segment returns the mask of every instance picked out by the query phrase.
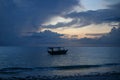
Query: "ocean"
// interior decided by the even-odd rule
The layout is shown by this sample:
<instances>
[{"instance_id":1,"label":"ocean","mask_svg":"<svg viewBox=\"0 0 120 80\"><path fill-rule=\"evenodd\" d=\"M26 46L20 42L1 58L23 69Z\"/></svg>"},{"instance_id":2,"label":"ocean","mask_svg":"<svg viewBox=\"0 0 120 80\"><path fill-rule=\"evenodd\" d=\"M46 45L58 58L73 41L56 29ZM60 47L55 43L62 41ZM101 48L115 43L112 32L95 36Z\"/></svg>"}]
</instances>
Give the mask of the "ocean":
<instances>
[{"instance_id":1,"label":"ocean","mask_svg":"<svg viewBox=\"0 0 120 80\"><path fill-rule=\"evenodd\" d=\"M120 72L120 47L64 47L69 50L68 51L66 55L51 55L47 53L47 47L0 47L0 77L20 76L38 76L36 75L45 76L52 76L56 75L61 76L70 76L79 74L80 75L89 75L98 73L115 72Z\"/></svg>"}]
</instances>

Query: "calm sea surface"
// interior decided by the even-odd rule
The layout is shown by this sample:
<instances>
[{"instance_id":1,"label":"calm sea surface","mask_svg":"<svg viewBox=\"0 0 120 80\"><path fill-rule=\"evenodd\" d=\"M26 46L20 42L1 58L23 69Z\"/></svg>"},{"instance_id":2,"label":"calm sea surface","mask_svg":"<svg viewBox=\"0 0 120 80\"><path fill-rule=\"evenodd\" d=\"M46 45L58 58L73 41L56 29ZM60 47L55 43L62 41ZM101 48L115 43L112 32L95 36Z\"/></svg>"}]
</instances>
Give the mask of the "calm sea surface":
<instances>
[{"instance_id":1,"label":"calm sea surface","mask_svg":"<svg viewBox=\"0 0 120 80\"><path fill-rule=\"evenodd\" d=\"M64 47L68 49L68 53L65 55L57 55L53 56L48 54L47 51L47 47L0 47L0 76L11 75L46 75L70 75L81 74L79 75L90 74L99 73L110 72L115 71L120 72L120 47Z\"/></svg>"}]
</instances>

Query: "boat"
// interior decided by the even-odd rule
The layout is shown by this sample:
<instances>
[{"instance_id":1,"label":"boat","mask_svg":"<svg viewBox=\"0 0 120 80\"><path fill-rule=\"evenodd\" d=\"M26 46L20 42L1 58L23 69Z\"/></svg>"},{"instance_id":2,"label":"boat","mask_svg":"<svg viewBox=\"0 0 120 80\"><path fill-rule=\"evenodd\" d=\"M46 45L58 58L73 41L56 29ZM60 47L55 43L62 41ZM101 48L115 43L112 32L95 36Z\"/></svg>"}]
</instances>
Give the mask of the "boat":
<instances>
[{"instance_id":1,"label":"boat","mask_svg":"<svg viewBox=\"0 0 120 80\"><path fill-rule=\"evenodd\" d=\"M66 49L63 48L65 47L48 47L48 53L52 55L57 55L66 54L68 50Z\"/></svg>"}]
</instances>

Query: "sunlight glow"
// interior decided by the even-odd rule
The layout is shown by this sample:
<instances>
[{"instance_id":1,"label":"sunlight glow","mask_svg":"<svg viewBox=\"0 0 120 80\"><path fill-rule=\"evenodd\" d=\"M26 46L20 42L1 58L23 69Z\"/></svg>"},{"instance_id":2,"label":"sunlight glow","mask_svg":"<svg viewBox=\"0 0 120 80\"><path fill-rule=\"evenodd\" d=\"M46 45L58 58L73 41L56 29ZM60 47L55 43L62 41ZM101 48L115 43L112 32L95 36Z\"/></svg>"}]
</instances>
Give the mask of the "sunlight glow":
<instances>
[{"instance_id":1,"label":"sunlight glow","mask_svg":"<svg viewBox=\"0 0 120 80\"><path fill-rule=\"evenodd\" d=\"M100 34L109 33L112 27L111 28L108 24L104 24L96 25L93 24L85 27L76 28L72 27L66 28L61 28L51 29L51 31L56 32L61 34L65 34L64 39L65 37L68 38L82 38L86 37L93 38L98 36L94 36L86 35L87 34Z\"/></svg>"},{"instance_id":2,"label":"sunlight glow","mask_svg":"<svg viewBox=\"0 0 120 80\"><path fill-rule=\"evenodd\" d=\"M74 19L70 18L65 18L60 16L57 16L53 17L46 22L42 24L43 26L54 25L58 24L59 23L68 23L72 21Z\"/></svg>"}]
</instances>

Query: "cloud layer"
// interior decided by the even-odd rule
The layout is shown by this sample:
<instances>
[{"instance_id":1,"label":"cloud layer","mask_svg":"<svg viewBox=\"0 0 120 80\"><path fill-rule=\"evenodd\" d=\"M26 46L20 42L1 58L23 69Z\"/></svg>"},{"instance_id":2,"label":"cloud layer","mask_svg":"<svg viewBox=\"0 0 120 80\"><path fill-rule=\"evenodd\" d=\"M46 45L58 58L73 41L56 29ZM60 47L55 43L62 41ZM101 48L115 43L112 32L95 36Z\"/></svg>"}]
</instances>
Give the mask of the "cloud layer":
<instances>
[{"instance_id":1,"label":"cloud layer","mask_svg":"<svg viewBox=\"0 0 120 80\"><path fill-rule=\"evenodd\" d=\"M98 24L107 23L116 22L120 22L120 13L119 6L120 8L120 3L116 3L118 4L111 4L107 5L107 8L105 9L91 10L79 12L74 11L74 12L67 14L61 15L66 18L71 18L72 20L71 22L67 23L59 23L55 25L52 25L42 26L48 28L52 28L67 27L72 27L70 26L75 27L82 27L93 24Z\"/></svg>"},{"instance_id":2,"label":"cloud layer","mask_svg":"<svg viewBox=\"0 0 120 80\"><path fill-rule=\"evenodd\" d=\"M18 45L22 43L19 43L25 40L21 38L22 35L28 32L36 32L38 28L39 25L39 28L41 24L46 20L51 17L56 15L60 15L65 11L70 10L73 6L78 4L77 1L77 0L46 0L0 0L0 11L1 9L0 18L0 45Z\"/></svg>"},{"instance_id":3,"label":"cloud layer","mask_svg":"<svg viewBox=\"0 0 120 80\"><path fill-rule=\"evenodd\" d=\"M94 11L91 10L83 12L77 13L75 12L68 15L65 15L72 18L76 18L76 19L80 20L79 23L81 25L77 26L80 27L92 24L98 24L105 23L116 22L120 22L120 13L119 6L120 8L120 3L119 3L112 5L108 5L108 9L101 9Z\"/></svg>"},{"instance_id":4,"label":"cloud layer","mask_svg":"<svg viewBox=\"0 0 120 80\"><path fill-rule=\"evenodd\" d=\"M120 12L119 7L120 9L120 3L114 4L115 5L110 5L106 6L109 8L105 9L101 9L93 11L94 10L85 11L81 12L77 12L73 10L75 7L76 6L80 6L80 0L36 0L0 0L0 46L8 46L27 45L34 45L53 44L64 44L70 41L71 40L67 40L60 37L65 35L61 34L49 31L39 32L38 31L39 28L49 28L72 27L83 27L87 25L94 24L108 23L115 22L120 22ZM96 40L96 39L85 38L76 40L75 41L82 44L83 43L104 43L102 44L109 43L115 44L119 43L120 38L118 36L120 31L119 27L118 29L112 29L112 31L108 34ZM49 24L47 25L43 25L47 20ZM60 16L58 18L54 18L55 20L52 19L56 16ZM48 20L50 19L54 21L48 21ZM56 23L53 22L56 20ZM60 20L61 18L62 20L62 21ZM106 41L109 40L111 41Z\"/></svg>"},{"instance_id":5,"label":"cloud layer","mask_svg":"<svg viewBox=\"0 0 120 80\"><path fill-rule=\"evenodd\" d=\"M120 46L120 35L119 37L120 33L120 27L117 28L113 27L111 31L109 32L111 33L106 34L99 38L94 39L88 38L84 38L77 40L73 41L78 43L81 44L88 44L94 46L98 44L98 45L103 46Z\"/></svg>"}]
</instances>

